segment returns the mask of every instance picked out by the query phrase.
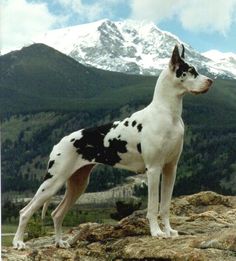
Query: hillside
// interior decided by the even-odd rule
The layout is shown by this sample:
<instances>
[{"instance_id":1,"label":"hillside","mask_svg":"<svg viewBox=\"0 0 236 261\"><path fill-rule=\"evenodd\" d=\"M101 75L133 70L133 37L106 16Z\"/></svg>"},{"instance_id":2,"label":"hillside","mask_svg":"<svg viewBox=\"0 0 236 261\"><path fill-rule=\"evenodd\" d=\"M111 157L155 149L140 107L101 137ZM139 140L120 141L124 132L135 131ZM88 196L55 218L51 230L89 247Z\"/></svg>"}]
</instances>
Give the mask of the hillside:
<instances>
[{"instance_id":1,"label":"hillside","mask_svg":"<svg viewBox=\"0 0 236 261\"><path fill-rule=\"evenodd\" d=\"M6 55L0 56L0 65L1 69L0 82L0 108L1 114L50 110L76 110L80 109L85 110L97 106L109 107L111 104L109 100L110 92L116 95L118 99L114 103L118 106L127 102L132 98L127 95L123 95L123 87L126 86L125 93L129 92L129 88L135 87L138 91L140 85L144 85L147 81L151 88L156 79L151 80L147 77L141 77L118 73L113 73L86 67L80 64L73 59L43 44L34 44L19 51L12 52Z\"/></svg>"},{"instance_id":2,"label":"hillside","mask_svg":"<svg viewBox=\"0 0 236 261\"><path fill-rule=\"evenodd\" d=\"M51 48L41 44L36 44L0 57L1 76L0 81L0 109L2 117L2 192L16 191L35 190L45 174L46 163L52 146L64 136L77 129L100 124L125 117L133 112L147 105L151 100L155 84L156 78L109 72L83 66L71 58ZM175 190L175 194L187 194L196 192L200 190L210 189L218 192L231 194L236 193L235 178L236 167L235 160L236 136L236 81L219 79L215 81L213 88L209 93L197 96L188 95L185 99L183 117L186 124L186 134L183 154L180 162ZM92 176L89 191L105 190L122 182L129 173L108 168L99 168Z\"/></svg>"}]
</instances>

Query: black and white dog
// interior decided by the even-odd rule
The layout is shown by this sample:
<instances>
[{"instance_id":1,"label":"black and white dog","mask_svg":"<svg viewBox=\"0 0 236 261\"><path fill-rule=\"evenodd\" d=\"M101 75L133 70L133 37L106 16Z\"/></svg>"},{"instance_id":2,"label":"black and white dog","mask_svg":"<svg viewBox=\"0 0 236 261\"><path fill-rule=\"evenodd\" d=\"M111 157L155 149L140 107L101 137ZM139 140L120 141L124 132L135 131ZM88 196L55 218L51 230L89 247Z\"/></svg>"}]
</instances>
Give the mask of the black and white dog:
<instances>
[{"instance_id":1,"label":"black and white dog","mask_svg":"<svg viewBox=\"0 0 236 261\"><path fill-rule=\"evenodd\" d=\"M184 47L182 44L181 51L175 46L168 67L160 75L156 84L153 100L146 108L134 113L126 119L98 127L79 130L65 137L53 148L48 165L48 169L43 182L32 200L20 212L20 219L18 228L13 241L14 248L25 249L23 238L26 225L32 215L44 204L42 216L44 216L51 197L67 182L66 195L52 214L55 229L56 245L60 247L70 247L70 241L62 241L62 223L66 213L85 190L88 184L90 173L93 167L100 163L137 172L146 172L148 179L148 206L147 217L149 221L151 235L157 237L164 237L177 236L178 232L171 228L169 220L169 210L176 173L177 166L182 150L184 134L184 124L181 117L182 111L182 100L185 93L205 93L212 84L212 80L198 73L195 68L184 61ZM159 184L161 172L162 174L160 213L164 229L161 230L157 221L159 196Z\"/></svg>"}]
</instances>

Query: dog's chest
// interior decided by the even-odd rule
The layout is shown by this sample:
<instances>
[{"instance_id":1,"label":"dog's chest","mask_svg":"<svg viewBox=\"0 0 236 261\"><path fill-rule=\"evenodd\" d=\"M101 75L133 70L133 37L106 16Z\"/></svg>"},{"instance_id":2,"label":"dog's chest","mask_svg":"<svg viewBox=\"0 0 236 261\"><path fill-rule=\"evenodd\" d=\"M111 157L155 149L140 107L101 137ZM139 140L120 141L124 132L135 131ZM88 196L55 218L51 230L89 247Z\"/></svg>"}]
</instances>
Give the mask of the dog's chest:
<instances>
[{"instance_id":1,"label":"dog's chest","mask_svg":"<svg viewBox=\"0 0 236 261\"><path fill-rule=\"evenodd\" d=\"M165 157L166 157L165 161L168 162L169 162L173 160L177 157L179 156L182 151L183 140L184 136L184 126L182 120L177 120L177 121L173 123L169 126L167 125L163 130L161 133L163 145L163 155L165 152Z\"/></svg>"},{"instance_id":2,"label":"dog's chest","mask_svg":"<svg viewBox=\"0 0 236 261\"><path fill-rule=\"evenodd\" d=\"M170 162L176 160L179 156L182 150L183 141L184 133L184 127L183 122L181 118L174 119L169 116L164 114L160 114L161 116L156 116L156 121L149 124L149 128L144 129L143 137L142 141L143 147L143 155L147 162L151 164L155 162L160 162L165 163Z\"/></svg>"}]
</instances>

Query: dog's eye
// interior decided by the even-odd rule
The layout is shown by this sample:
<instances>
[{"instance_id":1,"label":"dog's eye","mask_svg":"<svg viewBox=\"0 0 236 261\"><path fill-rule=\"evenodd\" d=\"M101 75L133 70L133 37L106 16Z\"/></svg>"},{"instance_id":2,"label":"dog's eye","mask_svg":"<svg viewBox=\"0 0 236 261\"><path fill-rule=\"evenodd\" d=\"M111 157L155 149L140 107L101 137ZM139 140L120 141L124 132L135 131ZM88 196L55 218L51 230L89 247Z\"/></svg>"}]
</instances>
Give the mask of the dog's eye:
<instances>
[{"instance_id":1,"label":"dog's eye","mask_svg":"<svg viewBox=\"0 0 236 261\"><path fill-rule=\"evenodd\" d=\"M182 76L184 77L188 74L186 72L183 72Z\"/></svg>"}]
</instances>

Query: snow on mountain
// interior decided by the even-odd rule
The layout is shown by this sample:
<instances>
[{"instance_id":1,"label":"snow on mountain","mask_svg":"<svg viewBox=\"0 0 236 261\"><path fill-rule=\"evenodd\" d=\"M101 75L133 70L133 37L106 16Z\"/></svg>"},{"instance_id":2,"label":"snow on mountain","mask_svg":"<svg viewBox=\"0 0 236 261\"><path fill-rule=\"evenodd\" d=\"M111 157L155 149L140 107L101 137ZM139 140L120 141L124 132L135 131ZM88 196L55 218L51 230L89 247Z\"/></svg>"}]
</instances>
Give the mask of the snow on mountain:
<instances>
[{"instance_id":1,"label":"snow on mountain","mask_svg":"<svg viewBox=\"0 0 236 261\"><path fill-rule=\"evenodd\" d=\"M233 52L223 53L217 50L211 50L203 53L201 54L203 55L211 60L210 65L210 67L220 69L222 70L231 72L235 77L236 75L236 54L232 53Z\"/></svg>"},{"instance_id":2,"label":"snow on mountain","mask_svg":"<svg viewBox=\"0 0 236 261\"><path fill-rule=\"evenodd\" d=\"M148 74L155 75L159 73L167 64L172 51L175 44L183 43L178 37L168 32L160 30L155 24L150 22L129 20L115 22L105 19L96 22L49 31L33 40L34 42L46 44L70 56L79 62L88 66L92 66L106 70L138 74ZM221 65L223 61L216 62L210 57L203 55L196 51L189 45L185 43L187 60L197 67L197 68L212 74L224 77L231 77L236 78L236 72L232 71L230 66ZM227 60L223 63L229 63ZM234 64L234 71L236 69Z\"/></svg>"}]
</instances>

